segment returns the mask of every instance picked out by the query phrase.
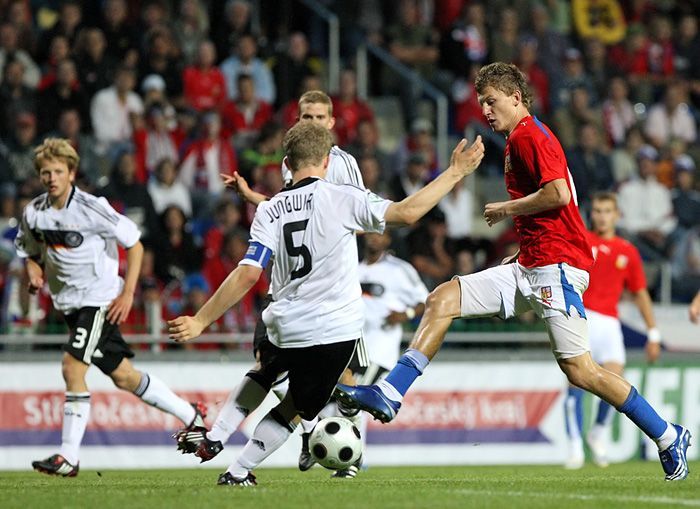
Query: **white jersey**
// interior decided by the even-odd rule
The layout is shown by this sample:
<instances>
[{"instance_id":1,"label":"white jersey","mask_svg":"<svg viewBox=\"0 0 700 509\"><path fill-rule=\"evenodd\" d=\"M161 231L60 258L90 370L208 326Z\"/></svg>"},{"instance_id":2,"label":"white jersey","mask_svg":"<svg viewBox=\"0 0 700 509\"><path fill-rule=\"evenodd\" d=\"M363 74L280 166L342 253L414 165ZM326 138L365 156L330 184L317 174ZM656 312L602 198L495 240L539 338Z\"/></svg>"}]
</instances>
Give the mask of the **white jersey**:
<instances>
[{"instance_id":1,"label":"white jersey","mask_svg":"<svg viewBox=\"0 0 700 509\"><path fill-rule=\"evenodd\" d=\"M66 314L85 306L100 307L109 304L121 291L124 282L118 274L118 254L117 243L129 249L138 242L141 234L134 222L114 210L104 197L97 197L74 187L63 209L56 209L50 205L47 193L40 195L25 207L21 224L15 242L19 257L38 259L43 263L54 307Z\"/></svg>"},{"instance_id":2,"label":"white jersey","mask_svg":"<svg viewBox=\"0 0 700 509\"><path fill-rule=\"evenodd\" d=\"M324 178L328 182L336 184L350 184L365 190L365 188L362 177L356 159L350 154L334 145L329 152L329 163L327 172ZM283 160L281 168L282 175L285 185L291 185L292 179L292 175L291 171Z\"/></svg>"},{"instance_id":3,"label":"white jersey","mask_svg":"<svg viewBox=\"0 0 700 509\"><path fill-rule=\"evenodd\" d=\"M306 178L259 205L251 229L250 248L241 263L262 267L274 256L271 285L273 302L264 310L262 317L267 327L269 340L279 347L303 347L351 340L360 338L364 317L364 308L357 271L358 255L354 231L382 232L385 226L384 215L391 202L354 186L333 184L318 178Z\"/></svg>"},{"instance_id":4,"label":"white jersey","mask_svg":"<svg viewBox=\"0 0 700 509\"><path fill-rule=\"evenodd\" d=\"M399 357L402 328L400 324L390 325L386 324L386 318L392 311L403 312L425 302L429 292L414 267L407 262L390 254L384 254L377 262L369 264L363 261L359 265L359 276L365 308L365 324L363 330L363 336L371 362L389 370L395 365Z\"/></svg>"}]
</instances>

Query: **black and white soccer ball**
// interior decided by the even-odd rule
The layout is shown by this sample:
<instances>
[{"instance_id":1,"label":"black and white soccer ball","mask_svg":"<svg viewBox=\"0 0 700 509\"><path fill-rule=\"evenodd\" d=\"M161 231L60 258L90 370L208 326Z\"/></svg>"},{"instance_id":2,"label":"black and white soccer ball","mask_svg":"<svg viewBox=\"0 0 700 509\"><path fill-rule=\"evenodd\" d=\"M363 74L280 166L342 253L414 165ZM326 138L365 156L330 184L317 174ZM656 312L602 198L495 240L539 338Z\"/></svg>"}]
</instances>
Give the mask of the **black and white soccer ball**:
<instances>
[{"instance_id":1,"label":"black and white soccer ball","mask_svg":"<svg viewBox=\"0 0 700 509\"><path fill-rule=\"evenodd\" d=\"M329 417L319 421L313 430L309 440L310 453L317 463L328 469L337 470L345 469L356 463L362 453L362 442L359 430L350 420L342 417Z\"/></svg>"}]
</instances>

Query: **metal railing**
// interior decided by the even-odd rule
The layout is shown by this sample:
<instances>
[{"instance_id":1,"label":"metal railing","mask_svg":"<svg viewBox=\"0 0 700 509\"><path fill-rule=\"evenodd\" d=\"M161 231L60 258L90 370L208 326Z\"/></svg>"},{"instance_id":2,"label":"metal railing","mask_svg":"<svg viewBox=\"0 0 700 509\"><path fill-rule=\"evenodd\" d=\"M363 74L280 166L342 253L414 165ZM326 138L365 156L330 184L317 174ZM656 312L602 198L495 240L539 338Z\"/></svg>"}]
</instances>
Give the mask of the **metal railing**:
<instances>
[{"instance_id":1,"label":"metal railing","mask_svg":"<svg viewBox=\"0 0 700 509\"><path fill-rule=\"evenodd\" d=\"M370 43L359 46L355 59L357 75L358 96L364 99L367 97L368 53L378 59L402 78L413 86L417 86L421 91L436 103L436 147L440 163L444 165L449 161L448 132L448 99L446 95L412 69L399 61L384 49L376 45Z\"/></svg>"},{"instance_id":2,"label":"metal railing","mask_svg":"<svg viewBox=\"0 0 700 509\"><path fill-rule=\"evenodd\" d=\"M328 92L332 94L338 92L340 68L340 30L338 16L322 4L314 0L297 0L327 23L328 27L328 46L329 50L328 63Z\"/></svg>"}]
</instances>

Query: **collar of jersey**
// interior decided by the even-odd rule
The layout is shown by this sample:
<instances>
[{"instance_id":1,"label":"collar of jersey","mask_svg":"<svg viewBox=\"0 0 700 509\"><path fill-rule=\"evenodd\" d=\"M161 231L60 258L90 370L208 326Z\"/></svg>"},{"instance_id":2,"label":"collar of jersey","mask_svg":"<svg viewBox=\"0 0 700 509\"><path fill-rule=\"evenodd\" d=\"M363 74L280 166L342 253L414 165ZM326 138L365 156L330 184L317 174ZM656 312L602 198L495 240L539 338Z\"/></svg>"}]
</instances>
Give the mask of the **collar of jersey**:
<instances>
[{"instance_id":1,"label":"collar of jersey","mask_svg":"<svg viewBox=\"0 0 700 509\"><path fill-rule=\"evenodd\" d=\"M289 187L282 189L281 192L288 191L300 188L311 184L321 179L318 177L306 177L295 184Z\"/></svg>"}]
</instances>

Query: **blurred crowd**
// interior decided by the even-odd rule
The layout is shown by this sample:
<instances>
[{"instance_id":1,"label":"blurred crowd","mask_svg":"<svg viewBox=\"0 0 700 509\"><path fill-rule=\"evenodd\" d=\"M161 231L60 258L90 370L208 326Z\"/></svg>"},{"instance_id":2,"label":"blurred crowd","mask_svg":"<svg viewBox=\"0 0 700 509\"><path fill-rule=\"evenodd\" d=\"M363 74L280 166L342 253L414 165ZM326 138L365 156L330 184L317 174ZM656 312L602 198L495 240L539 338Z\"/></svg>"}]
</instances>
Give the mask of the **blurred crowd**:
<instances>
[{"instance_id":1,"label":"blurred crowd","mask_svg":"<svg viewBox=\"0 0 700 509\"><path fill-rule=\"evenodd\" d=\"M11 246L22 207L43 191L33 166L33 147L48 135L70 139L81 156L78 183L84 190L106 197L114 207L140 225L146 250L138 292L127 332L147 332L164 319L198 308L245 254L253 209L224 187L218 174L239 172L255 190L273 196L281 187L282 137L296 120L297 99L305 90L327 89L327 26L299 1L247 0L0 0L0 289L3 331L56 323L47 294L31 299L23 292L22 267ZM671 262L674 300L688 301L700 285L700 196L696 179L700 150L696 133L700 100L700 44L697 2L632 0L357 0L320 0L339 16L343 65L333 99L336 143L356 157L367 188L397 201L426 184L446 164L437 157L433 120L420 114L421 92L376 61L370 61L369 95L399 98L401 133L379 133L382 120L358 94L354 58L360 43L377 44L450 97L450 133L452 137L484 135L488 155L479 173L484 177L502 175L504 138L492 134L481 113L471 79L482 64L498 60L516 63L528 77L535 96L534 113L552 127L564 146L584 218L595 191L617 190L622 216L621 233L641 249L655 291L658 267ZM413 264L431 289L456 273L469 273L494 263L517 248L517 237L508 229L495 238L477 237L473 223L481 208L471 188L461 184L419 225L395 235L393 250ZM219 331L251 332L268 285L265 280L217 323ZM380 137L389 135L397 141L391 151Z\"/></svg>"}]
</instances>

